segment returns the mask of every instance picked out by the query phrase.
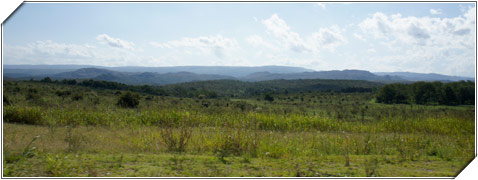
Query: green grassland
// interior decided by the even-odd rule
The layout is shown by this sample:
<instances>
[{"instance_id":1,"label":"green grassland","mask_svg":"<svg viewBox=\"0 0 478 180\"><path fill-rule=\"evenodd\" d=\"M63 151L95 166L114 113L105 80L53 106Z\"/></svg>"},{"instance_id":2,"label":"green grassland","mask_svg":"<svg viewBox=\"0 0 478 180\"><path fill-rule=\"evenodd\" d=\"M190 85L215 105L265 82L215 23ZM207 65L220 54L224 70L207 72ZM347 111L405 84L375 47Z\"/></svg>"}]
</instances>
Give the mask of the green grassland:
<instances>
[{"instance_id":1,"label":"green grassland","mask_svg":"<svg viewBox=\"0 0 478 180\"><path fill-rule=\"evenodd\" d=\"M474 106L435 106L408 104L385 104L375 103L376 92L353 93L291 90L287 93L272 94L273 101L264 100L264 94L241 96L221 96L210 98L200 95L196 97L180 97L140 93L139 105L135 108L127 108L116 105L126 90L100 89L75 85L21 81L4 81L3 132L3 176L113 176L155 176L217 176L221 177L294 176L346 177L355 176L456 176L474 157Z\"/></svg>"}]
</instances>

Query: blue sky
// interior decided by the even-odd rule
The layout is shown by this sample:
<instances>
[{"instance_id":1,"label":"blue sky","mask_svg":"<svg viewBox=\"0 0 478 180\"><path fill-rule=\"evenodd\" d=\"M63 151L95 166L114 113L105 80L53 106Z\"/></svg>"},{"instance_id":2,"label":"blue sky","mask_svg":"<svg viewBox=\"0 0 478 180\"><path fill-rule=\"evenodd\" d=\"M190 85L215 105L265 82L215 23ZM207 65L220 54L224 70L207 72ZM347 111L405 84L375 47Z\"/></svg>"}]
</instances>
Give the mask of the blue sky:
<instances>
[{"instance_id":1,"label":"blue sky","mask_svg":"<svg viewBox=\"0 0 478 180\"><path fill-rule=\"evenodd\" d=\"M171 66L194 65L210 66L215 65L238 66L282 65L303 67L316 70L362 69L374 72L399 71L434 73L474 77L475 57L475 19L476 9L473 3L286 3L24 3L4 24L4 64L84 64L108 66Z\"/></svg>"}]
</instances>

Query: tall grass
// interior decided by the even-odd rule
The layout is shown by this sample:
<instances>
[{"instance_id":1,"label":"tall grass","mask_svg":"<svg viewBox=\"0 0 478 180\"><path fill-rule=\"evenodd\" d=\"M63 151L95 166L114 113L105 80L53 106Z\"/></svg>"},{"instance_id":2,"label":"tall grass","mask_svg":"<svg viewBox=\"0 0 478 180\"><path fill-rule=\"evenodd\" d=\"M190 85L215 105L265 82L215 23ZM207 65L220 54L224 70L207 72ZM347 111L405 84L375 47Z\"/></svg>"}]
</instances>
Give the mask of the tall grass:
<instances>
[{"instance_id":1,"label":"tall grass","mask_svg":"<svg viewBox=\"0 0 478 180\"><path fill-rule=\"evenodd\" d=\"M65 91L65 87L57 85L36 85L37 92L30 91L10 92L15 89L11 83L5 90L11 103L3 107L4 119L4 148L10 160L7 167L13 163L11 155L24 151L33 136L42 136L34 142L39 154L45 154L46 174L50 176L70 175L59 168L72 168L76 165L50 155L61 153L147 153L158 154L165 153L210 155L223 164L231 164L236 157L242 157L244 162L251 162L250 158L273 160L290 159L309 157L316 159L329 156L338 157L341 166L349 168L359 165L364 169L360 172L368 176L379 176L382 163L402 163L420 161L436 158L446 161L468 161L474 157L474 107L459 107L400 105L385 105L372 103L370 94L316 93L298 93L276 97L272 103L253 98L237 100L225 99L204 99L165 97L142 98L137 108L124 108L116 106L118 95L111 91L84 91L81 99L60 97L54 92ZM29 93L41 94L48 103L40 105L25 99L24 95ZM310 176L320 174L312 166L307 171L298 166L293 174ZM90 167L89 174L94 175L99 173ZM356 156L370 157L357 162ZM176 158L175 167L183 167ZM27 84L18 83L21 88Z\"/></svg>"}]
</instances>

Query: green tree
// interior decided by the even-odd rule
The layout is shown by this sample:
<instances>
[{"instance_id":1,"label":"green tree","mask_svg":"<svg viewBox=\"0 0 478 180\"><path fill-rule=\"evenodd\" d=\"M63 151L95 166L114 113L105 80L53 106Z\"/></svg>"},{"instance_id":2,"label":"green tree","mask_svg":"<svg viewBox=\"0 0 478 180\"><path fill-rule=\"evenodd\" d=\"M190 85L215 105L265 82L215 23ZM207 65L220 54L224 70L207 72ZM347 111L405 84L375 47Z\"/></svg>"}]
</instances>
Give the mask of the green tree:
<instances>
[{"instance_id":1,"label":"green tree","mask_svg":"<svg viewBox=\"0 0 478 180\"><path fill-rule=\"evenodd\" d=\"M52 82L51 78L49 77L45 77L45 78L41 80L41 82L45 82L49 83Z\"/></svg>"},{"instance_id":2,"label":"green tree","mask_svg":"<svg viewBox=\"0 0 478 180\"><path fill-rule=\"evenodd\" d=\"M441 104L452 105L456 105L458 100L455 92L450 86L448 86L445 88L443 101L445 101Z\"/></svg>"},{"instance_id":3,"label":"green tree","mask_svg":"<svg viewBox=\"0 0 478 180\"><path fill-rule=\"evenodd\" d=\"M117 103L118 106L126 108L136 108L139 104L140 96L138 94L134 93L132 93L128 91L120 96Z\"/></svg>"},{"instance_id":4,"label":"green tree","mask_svg":"<svg viewBox=\"0 0 478 180\"><path fill-rule=\"evenodd\" d=\"M268 100L266 101L273 102L274 100L274 98L270 93L266 93L264 96L264 100Z\"/></svg>"},{"instance_id":5,"label":"green tree","mask_svg":"<svg viewBox=\"0 0 478 180\"><path fill-rule=\"evenodd\" d=\"M430 83L424 82L418 82L413 84L414 88L414 95L415 103L420 104L433 104L438 102L438 95L434 85Z\"/></svg>"},{"instance_id":6,"label":"green tree","mask_svg":"<svg viewBox=\"0 0 478 180\"><path fill-rule=\"evenodd\" d=\"M377 102L382 103L390 104L394 103L396 94L396 90L394 89L393 85L389 84L384 86L379 90L376 98Z\"/></svg>"}]
</instances>

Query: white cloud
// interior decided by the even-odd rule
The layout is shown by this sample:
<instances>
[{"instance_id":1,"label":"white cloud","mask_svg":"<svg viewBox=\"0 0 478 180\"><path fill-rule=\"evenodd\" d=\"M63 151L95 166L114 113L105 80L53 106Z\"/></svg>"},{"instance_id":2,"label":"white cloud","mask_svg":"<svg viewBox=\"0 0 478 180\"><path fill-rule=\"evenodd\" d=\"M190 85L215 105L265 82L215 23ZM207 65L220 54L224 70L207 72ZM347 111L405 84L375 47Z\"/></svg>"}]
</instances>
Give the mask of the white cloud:
<instances>
[{"instance_id":1,"label":"white cloud","mask_svg":"<svg viewBox=\"0 0 478 180\"><path fill-rule=\"evenodd\" d=\"M317 3L315 4L323 9L326 9L326 7L325 3Z\"/></svg>"},{"instance_id":2,"label":"white cloud","mask_svg":"<svg viewBox=\"0 0 478 180\"><path fill-rule=\"evenodd\" d=\"M312 40L311 44L315 45L316 48L325 48L332 52L339 46L344 44L348 42L347 41L343 35L341 33L341 29L337 26L333 26L329 29L330 28L320 28L318 32L314 32L311 37L310 39Z\"/></svg>"},{"instance_id":3,"label":"white cloud","mask_svg":"<svg viewBox=\"0 0 478 180\"><path fill-rule=\"evenodd\" d=\"M119 39L120 38L114 38L106 34L101 34L97 36L96 39L97 40L102 44L106 44L112 47L129 49L133 49L134 43Z\"/></svg>"},{"instance_id":4,"label":"white cloud","mask_svg":"<svg viewBox=\"0 0 478 180\"><path fill-rule=\"evenodd\" d=\"M50 40L44 41L38 41L28 44L24 46L14 46L6 44L4 47L5 49L5 63L15 63L15 61L21 61L26 64L39 64L34 62L61 63L70 61L71 63L77 62L81 62L88 59L93 58L96 54L95 47L87 44L81 45L60 43L54 42Z\"/></svg>"},{"instance_id":5,"label":"white cloud","mask_svg":"<svg viewBox=\"0 0 478 180\"><path fill-rule=\"evenodd\" d=\"M368 51L366 52L371 53L376 53L376 50L374 48L370 48L366 50Z\"/></svg>"},{"instance_id":6,"label":"white cloud","mask_svg":"<svg viewBox=\"0 0 478 180\"><path fill-rule=\"evenodd\" d=\"M261 36L255 35L253 35L246 38L246 41L254 47L264 48L276 50L279 49L274 46L274 45L270 43L265 41Z\"/></svg>"},{"instance_id":7,"label":"white cloud","mask_svg":"<svg viewBox=\"0 0 478 180\"><path fill-rule=\"evenodd\" d=\"M166 48L170 49L174 48L178 49L179 48L188 48L184 51L187 51L193 49L199 50L202 54L206 54L208 55L213 54L217 57L222 58L225 56L225 52L231 49L235 49L239 47L236 39L226 38L221 35L217 35L215 36L203 36L194 38L184 37L179 40L174 40L162 43L155 42L151 42L150 45L160 48Z\"/></svg>"},{"instance_id":8,"label":"white cloud","mask_svg":"<svg viewBox=\"0 0 478 180\"><path fill-rule=\"evenodd\" d=\"M442 14L442 10L440 9L430 9L430 14L435 15Z\"/></svg>"},{"instance_id":9,"label":"white cloud","mask_svg":"<svg viewBox=\"0 0 478 180\"><path fill-rule=\"evenodd\" d=\"M347 43L346 38L342 35L343 31L339 27L335 25L329 28L321 28L307 37L307 41L304 40L299 33L292 31L291 29L284 20L280 18L277 14L273 14L270 18L262 21L266 28L268 33L272 34L276 38L280 41L274 46L279 47L285 47L290 50L300 53L307 52L312 52L316 53L322 49L326 49L332 52L339 46ZM259 41L264 41L255 36L254 39L250 39L247 41L255 41L255 44L259 43Z\"/></svg>"},{"instance_id":10,"label":"white cloud","mask_svg":"<svg viewBox=\"0 0 478 180\"><path fill-rule=\"evenodd\" d=\"M475 21L474 16L470 16L475 10L475 8L471 8L467 13L462 16L453 18L443 18L417 17L411 16L407 17L403 17L399 14L392 15L388 15L381 13L376 13L370 18L364 20L359 25L363 33L371 35L377 39L400 42L410 45L433 46L446 46L455 48L472 47L474 44L473 32L475 28Z\"/></svg>"},{"instance_id":11,"label":"white cloud","mask_svg":"<svg viewBox=\"0 0 478 180\"><path fill-rule=\"evenodd\" d=\"M286 23L283 19L279 18L278 14L273 14L270 18L262 21L263 25L265 25L267 29L267 31L273 35L277 38L279 38L282 42L286 44L288 48L294 51L299 52L310 51L310 48L305 44L303 39L302 39L298 33L291 31L291 29Z\"/></svg>"},{"instance_id":12,"label":"white cloud","mask_svg":"<svg viewBox=\"0 0 478 180\"><path fill-rule=\"evenodd\" d=\"M221 35L217 35L215 36L203 36L195 38L184 37L179 40L174 40L163 43L152 42L151 44L154 46L162 48L168 48L187 47L199 47L197 48L206 47L222 47L220 48L237 47L237 43L235 39L225 38Z\"/></svg>"},{"instance_id":13,"label":"white cloud","mask_svg":"<svg viewBox=\"0 0 478 180\"><path fill-rule=\"evenodd\" d=\"M354 33L353 36L358 39L365 42L366 40L363 36L357 33Z\"/></svg>"},{"instance_id":14,"label":"white cloud","mask_svg":"<svg viewBox=\"0 0 478 180\"><path fill-rule=\"evenodd\" d=\"M472 76L474 71L475 41L475 8L469 8L463 15L452 18L446 18L416 17L412 16L404 17L399 14L391 15L387 15L383 13L376 13L372 16L362 21L359 26L364 36L368 36L367 39L377 44L382 44L381 48L376 57L369 57L377 62L375 68L381 68L385 71L389 70L396 71L400 69L402 70L420 72L431 72L454 75L464 75ZM383 49L387 50L385 53Z\"/></svg>"},{"instance_id":15,"label":"white cloud","mask_svg":"<svg viewBox=\"0 0 478 180\"><path fill-rule=\"evenodd\" d=\"M94 65L113 66L136 65L158 65L162 62L161 58L152 58L157 62L155 62L149 57L144 57L124 48L109 48L101 46L99 47L93 46L89 44L69 44L56 42L49 40L44 41L38 41L26 44L27 45L14 45L4 44L4 56L6 64L85 64Z\"/></svg>"}]
</instances>

